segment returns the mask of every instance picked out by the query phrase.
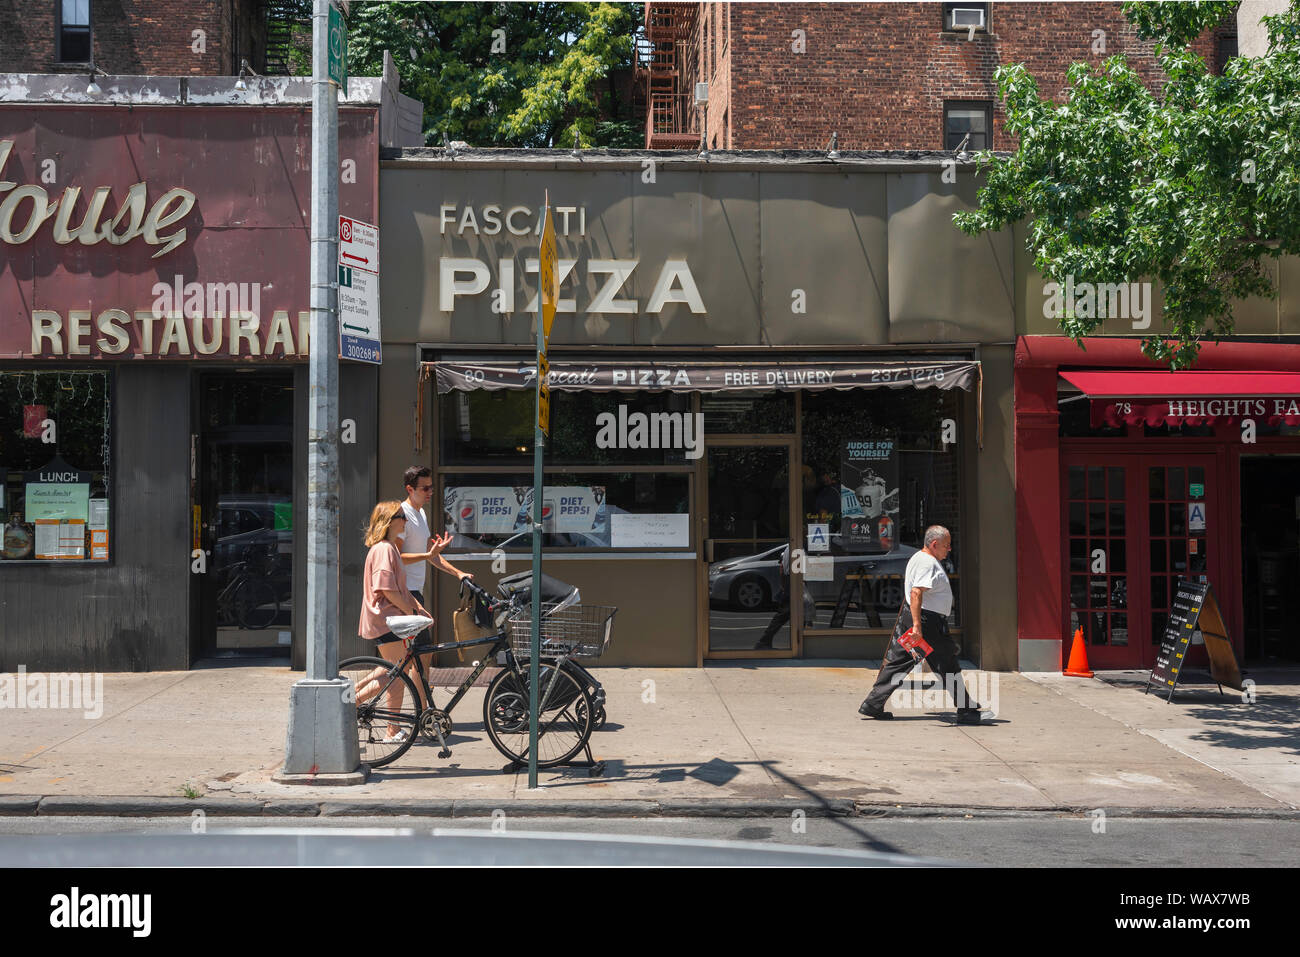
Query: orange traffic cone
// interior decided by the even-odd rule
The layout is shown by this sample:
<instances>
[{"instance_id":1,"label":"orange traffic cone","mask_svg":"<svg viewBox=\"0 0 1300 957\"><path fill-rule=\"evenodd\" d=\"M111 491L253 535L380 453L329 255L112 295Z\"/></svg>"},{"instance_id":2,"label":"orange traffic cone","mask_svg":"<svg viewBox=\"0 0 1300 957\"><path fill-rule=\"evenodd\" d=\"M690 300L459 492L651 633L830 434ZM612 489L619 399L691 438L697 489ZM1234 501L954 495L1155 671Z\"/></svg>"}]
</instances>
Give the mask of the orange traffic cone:
<instances>
[{"instance_id":1,"label":"orange traffic cone","mask_svg":"<svg viewBox=\"0 0 1300 957\"><path fill-rule=\"evenodd\" d=\"M1083 629L1079 626L1074 635L1068 666L1063 673L1067 676L1091 678L1095 675L1089 668L1086 650L1086 643L1083 636Z\"/></svg>"}]
</instances>

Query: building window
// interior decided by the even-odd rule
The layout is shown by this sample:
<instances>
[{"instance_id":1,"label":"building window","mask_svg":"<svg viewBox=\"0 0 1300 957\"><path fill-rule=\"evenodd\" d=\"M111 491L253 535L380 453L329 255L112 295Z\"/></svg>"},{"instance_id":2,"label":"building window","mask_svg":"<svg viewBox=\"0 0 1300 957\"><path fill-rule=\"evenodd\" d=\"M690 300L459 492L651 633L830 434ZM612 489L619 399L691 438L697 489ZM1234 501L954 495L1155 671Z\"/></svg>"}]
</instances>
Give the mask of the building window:
<instances>
[{"instance_id":1,"label":"building window","mask_svg":"<svg viewBox=\"0 0 1300 957\"><path fill-rule=\"evenodd\" d=\"M1216 48L1216 56L1215 73L1222 75L1229 60L1239 55L1238 48L1238 36L1235 32L1219 36Z\"/></svg>"},{"instance_id":2,"label":"building window","mask_svg":"<svg viewBox=\"0 0 1300 957\"><path fill-rule=\"evenodd\" d=\"M641 550L682 550L693 547L690 531L691 475L658 471L583 471L546 468L542 511L544 548L595 550L627 548ZM442 528L454 535L451 554L464 551L482 552L501 545L524 553L531 549L529 530L533 493L531 472L453 473L441 475L441 491L444 507Z\"/></svg>"},{"instance_id":3,"label":"building window","mask_svg":"<svg viewBox=\"0 0 1300 957\"><path fill-rule=\"evenodd\" d=\"M974 27L976 32L988 33L989 27L989 3L953 2L942 3L943 10L943 30L967 33Z\"/></svg>"},{"instance_id":4,"label":"building window","mask_svg":"<svg viewBox=\"0 0 1300 957\"><path fill-rule=\"evenodd\" d=\"M952 627L961 627L960 584L965 555L959 500L961 459L957 446L943 443L944 421L960 419L957 394L933 390L806 392L802 402L802 545L809 555L805 578L805 619L809 628L835 633L843 629L891 630L903 600L903 575L910 557L923 547L926 527L939 524L950 530L954 547L946 563L955 599L949 620Z\"/></svg>"},{"instance_id":5,"label":"building window","mask_svg":"<svg viewBox=\"0 0 1300 957\"><path fill-rule=\"evenodd\" d=\"M56 51L58 61L65 63L86 63L91 61L91 33L90 0L56 0L58 29Z\"/></svg>"},{"instance_id":6,"label":"building window","mask_svg":"<svg viewBox=\"0 0 1300 957\"><path fill-rule=\"evenodd\" d=\"M554 391L551 397L551 432L546 449L543 505L544 547L551 549L686 549L692 547L689 518L694 457L688 457L687 444L702 452L703 437L691 412L691 395L679 393L607 393ZM442 528L453 533L453 552L481 552L502 545L511 550L529 551L532 542L526 534L532 512L533 390L452 391L438 397L440 446L439 476L444 507Z\"/></svg>"},{"instance_id":7,"label":"building window","mask_svg":"<svg viewBox=\"0 0 1300 957\"><path fill-rule=\"evenodd\" d=\"M0 517L3 521L3 542L0 561L105 561L109 560L110 488L110 385L107 371L44 370L37 372L0 371Z\"/></svg>"},{"instance_id":8,"label":"building window","mask_svg":"<svg viewBox=\"0 0 1300 957\"><path fill-rule=\"evenodd\" d=\"M948 150L959 149L965 140L965 150L973 151L992 148L992 103L988 101L947 101L944 107L944 148Z\"/></svg>"}]
</instances>

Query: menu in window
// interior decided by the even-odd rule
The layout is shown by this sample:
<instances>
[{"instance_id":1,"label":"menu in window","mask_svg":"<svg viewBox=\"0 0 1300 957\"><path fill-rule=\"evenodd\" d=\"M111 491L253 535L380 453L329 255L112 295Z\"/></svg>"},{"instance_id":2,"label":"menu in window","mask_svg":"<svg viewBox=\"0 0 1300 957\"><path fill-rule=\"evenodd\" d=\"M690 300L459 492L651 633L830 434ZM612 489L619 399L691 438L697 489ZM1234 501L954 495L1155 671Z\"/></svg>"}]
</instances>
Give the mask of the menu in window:
<instances>
[{"instance_id":1,"label":"menu in window","mask_svg":"<svg viewBox=\"0 0 1300 957\"><path fill-rule=\"evenodd\" d=\"M610 516L611 530L611 545L615 548L635 547L650 548L679 548L689 546L689 516L685 514L648 514L616 513Z\"/></svg>"},{"instance_id":2,"label":"menu in window","mask_svg":"<svg viewBox=\"0 0 1300 957\"><path fill-rule=\"evenodd\" d=\"M56 520L36 520L35 525L35 545L34 552L36 560L56 560L60 557L59 552L59 527L60 523Z\"/></svg>"},{"instance_id":3,"label":"menu in window","mask_svg":"<svg viewBox=\"0 0 1300 957\"><path fill-rule=\"evenodd\" d=\"M35 559L42 560L81 559L85 558L86 532L87 526L83 520L38 519L35 523Z\"/></svg>"},{"instance_id":4,"label":"menu in window","mask_svg":"<svg viewBox=\"0 0 1300 957\"><path fill-rule=\"evenodd\" d=\"M86 522L78 520L59 522L59 558L64 559L81 559L85 558L86 532Z\"/></svg>"},{"instance_id":5,"label":"menu in window","mask_svg":"<svg viewBox=\"0 0 1300 957\"><path fill-rule=\"evenodd\" d=\"M108 515L109 511L107 499L90 499L88 503L89 556L91 560L107 561L108 557Z\"/></svg>"},{"instance_id":6,"label":"menu in window","mask_svg":"<svg viewBox=\"0 0 1300 957\"><path fill-rule=\"evenodd\" d=\"M30 482L26 484L25 501L26 522L80 520L83 524L88 520L89 483L38 483Z\"/></svg>"}]
</instances>

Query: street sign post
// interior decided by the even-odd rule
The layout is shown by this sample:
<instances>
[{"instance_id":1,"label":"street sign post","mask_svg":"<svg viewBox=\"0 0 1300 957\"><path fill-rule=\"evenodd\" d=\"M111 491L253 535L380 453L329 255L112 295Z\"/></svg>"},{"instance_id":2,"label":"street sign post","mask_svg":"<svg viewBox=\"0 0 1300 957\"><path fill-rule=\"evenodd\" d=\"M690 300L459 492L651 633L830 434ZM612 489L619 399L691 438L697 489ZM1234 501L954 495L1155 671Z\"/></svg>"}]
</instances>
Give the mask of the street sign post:
<instances>
[{"instance_id":1,"label":"street sign post","mask_svg":"<svg viewBox=\"0 0 1300 957\"><path fill-rule=\"evenodd\" d=\"M331 4L329 8L328 23L328 79L337 84L346 94L348 77L346 52L347 48L346 29L341 11Z\"/></svg>"},{"instance_id":2,"label":"street sign post","mask_svg":"<svg viewBox=\"0 0 1300 957\"><path fill-rule=\"evenodd\" d=\"M339 353L341 358L380 364L382 355L380 329L378 231L376 226L345 216L338 216Z\"/></svg>"},{"instance_id":3,"label":"street sign post","mask_svg":"<svg viewBox=\"0 0 1300 957\"><path fill-rule=\"evenodd\" d=\"M537 747L540 656L540 588L542 561L543 503L543 453L545 437L549 432L549 368L546 355L548 336L554 320L558 293L558 279L555 231L547 192L544 196L544 221L539 260L539 312L537 326L537 352L536 415L534 451L534 487L530 518L533 532L531 637L529 759L529 789L537 788Z\"/></svg>"}]
</instances>

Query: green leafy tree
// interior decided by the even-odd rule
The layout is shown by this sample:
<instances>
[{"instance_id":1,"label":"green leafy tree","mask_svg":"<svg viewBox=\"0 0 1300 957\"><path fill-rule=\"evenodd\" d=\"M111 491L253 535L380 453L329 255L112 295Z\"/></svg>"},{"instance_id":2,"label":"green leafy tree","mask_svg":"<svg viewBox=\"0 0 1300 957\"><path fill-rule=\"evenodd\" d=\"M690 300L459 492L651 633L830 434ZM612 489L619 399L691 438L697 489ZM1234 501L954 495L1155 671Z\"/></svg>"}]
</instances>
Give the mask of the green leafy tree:
<instances>
[{"instance_id":1,"label":"green leafy tree","mask_svg":"<svg viewBox=\"0 0 1300 957\"><path fill-rule=\"evenodd\" d=\"M618 71L632 70L634 62L634 32L641 15L641 4L603 3L470 3L360 2L351 4L349 20L349 72L354 75L380 75L384 50L390 50L402 80L402 92L424 103L425 139L430 146L441 143L443 133L477 147L568 147L579 137L583 146L640 147L642 138L631 116L631 105L617 87Z\"/></svg>"},{"instance_id":2,"label":"green leafy tree","mask_svg":"<svg viewBox=\"0 0 1300 957\"><path fill-rule=\"evenodd\" d=\"M982 152L978 165L988 174L976 210L955 215L956 226L970 236L1024 222L1035 267L1050 281L1104 283L1157 279L1163 285L1165 330L1144 340L1144 353L1177 369L1193 364L1203 337L1232 333L1232 300L1275 295L1266 260L1300 252L1300 5L1294 0L1282 15L1264 18L1271 40L1265 57L1230 59L1221 77L1210 73L1202 58L1185 44L1233 13L1235 3L1124 3L1124 12L1144 37L1156 40L1156 57L1168 80L1157 94L1149 90L1122 56L1108 58L1098 70L1079 62L1067 69L1069 96L1062 105L1041 97L1035 80L1022 65L1001 66L995 75L1005 107L1007 132L1020 138L1018 151L1005 158ZM1078 342L1101 326L1104 316L1076 314L1067 302L1061 328Z\"/></svg>"}]
</instances>

